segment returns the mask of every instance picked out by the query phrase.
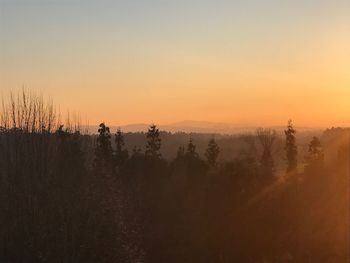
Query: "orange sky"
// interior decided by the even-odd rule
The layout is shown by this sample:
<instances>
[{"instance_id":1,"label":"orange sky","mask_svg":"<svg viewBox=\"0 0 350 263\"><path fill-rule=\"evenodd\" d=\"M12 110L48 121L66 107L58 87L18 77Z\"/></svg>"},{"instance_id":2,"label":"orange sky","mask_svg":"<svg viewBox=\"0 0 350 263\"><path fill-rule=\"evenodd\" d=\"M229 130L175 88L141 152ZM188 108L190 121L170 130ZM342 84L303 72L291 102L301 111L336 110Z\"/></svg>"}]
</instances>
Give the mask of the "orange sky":
<instances>
[{"instance_id":1,"label":"orange sky","mask_svg":"<svg viewBox=\"0 0 350 263\"><path fill-rule=\"evenodd\" d=\"M283 4L270 0L265 6L237 1L231 7L231 1L202 1L172 3L167 6L152 0L152 7L108 2L110 7L77 0L74 7L63 3L50 5L35 1L36 5L0 3L0 94L5 95L11 90L17 90L26 87L52 97L62 110L77 111L92 124L104 121L112 125L146 122L166 124L187 119L234 123L242 125L284 125L289 117L298 125L309 126L350 126L350 4L346 1L287 1Z\"/></svg>"}]
</instances>

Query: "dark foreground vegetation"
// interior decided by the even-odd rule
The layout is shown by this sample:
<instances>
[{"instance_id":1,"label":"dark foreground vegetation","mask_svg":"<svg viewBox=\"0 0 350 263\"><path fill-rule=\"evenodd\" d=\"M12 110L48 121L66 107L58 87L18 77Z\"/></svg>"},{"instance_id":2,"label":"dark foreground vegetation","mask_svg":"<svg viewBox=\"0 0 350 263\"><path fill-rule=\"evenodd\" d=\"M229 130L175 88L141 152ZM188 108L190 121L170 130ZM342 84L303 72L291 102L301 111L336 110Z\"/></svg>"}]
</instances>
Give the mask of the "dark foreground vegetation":
<instances>
[{"instance_id":1,"label":"dark foreground vegetation","mask_svg":"<svg viewBox=\"0 0 350 263\"><path fill-rule=\"evenodd\" d=\"M0 150L0 262L172 262L177 263L232 262L247 263L270 262L333 262L346 262L348 243L348 172L349 160L347 139L348 129L332 129L325 132L323 138L331 154L327 158L325 149L317 137L311 138L301 164L296 141L296 133L290 121L285 131L284 148L285 165L283 174L277 174L273 154L274 144L279 137L272 129L258 129L254 135L245 136L246 151L230 160L219 161L220 149L214 138L210 139L205 154L200 155L196 149L195 141L190 139L187 145L179 147L175 158L169 161L163 158L161 152L162 138L156 126L151 125L146 135L146 146L142 149L136 146L131 152L126 149L122 131L111 134L107 125L101 124L96 137L79 133L79 125L72 125L69 120L62 126L51 105L39 98L23 94L20 98L12 98L9 103L4 105L1 115Z\"/></svg>"}]
</instances>

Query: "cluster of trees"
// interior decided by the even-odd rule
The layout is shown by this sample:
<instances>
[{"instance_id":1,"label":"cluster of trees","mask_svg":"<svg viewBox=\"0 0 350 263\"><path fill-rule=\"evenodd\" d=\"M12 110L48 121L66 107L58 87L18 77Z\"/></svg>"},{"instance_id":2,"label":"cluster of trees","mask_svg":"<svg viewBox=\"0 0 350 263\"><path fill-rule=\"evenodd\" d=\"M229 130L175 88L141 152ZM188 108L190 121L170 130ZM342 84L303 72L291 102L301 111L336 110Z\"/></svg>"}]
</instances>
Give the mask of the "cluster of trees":
<instances>
[{"instance_id":1,"label":"cluster of trees","mask_svg":"<svg viewBox=\"0 0 350 263\"><path fill-rule=\"evenodd\" d=\"M319 139L315 137L311 140L302 173L298 171L298 148L296 142L296 132L290 120L285 131L286 176L276 176L272 150L278 134L270 129L258 129L255 135L246 136L247 145L251 147L251 151L229 161L219 161L220 149L213 136L209 141L203 159L197 151L195 143L191 138L186 146L180 146L175 159L168 161L163 158L161 152L162 143L160 130L154 125L149 126L144 151L137 147L128 153L121 130L112 135L109 128L103 123L99 126L98 136L83 135L79 131L79 125L62 126L51 105L36 97L30 99L24 94L19 98L11 98L9 105L2 111L0 137L0 253L0 261L5 262L245 262L340 262L346 258L346 216L336 211L346 211L346 185L344 181L345 160L349 160L347 151L339 151L339 163L331 167L325 167L323 150ZM261 144L259 150L254 145L255 140Z\"/></svg>"}]
</instances>

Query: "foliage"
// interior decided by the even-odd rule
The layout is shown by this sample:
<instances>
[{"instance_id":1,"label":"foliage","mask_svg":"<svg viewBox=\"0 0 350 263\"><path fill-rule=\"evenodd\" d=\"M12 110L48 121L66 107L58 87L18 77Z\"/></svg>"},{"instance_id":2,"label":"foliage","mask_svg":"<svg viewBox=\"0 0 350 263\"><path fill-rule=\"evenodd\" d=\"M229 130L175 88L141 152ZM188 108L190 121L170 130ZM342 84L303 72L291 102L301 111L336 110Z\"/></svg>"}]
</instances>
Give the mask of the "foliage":
<instances>
[{"instance_id":1,"label":"foliage","mask_svg":"<svg viewBox=\"0 0 350 263\"><path fill-rule=\"evenodd\" d=\"M98 131L99 135L97 139L97 144L95 150L95 169L103 174L111 170L113 157L113 151L111 143L111 136L109 127L107 127L104 123L100 123Z\"/></svg>"},{"instance_id":2,"label":"foliage","mask_svg":"<svg viewBox=\"0 0 350 263\"><path fill-rule=\"evenodd\" d=\"M206 151L205 155L207 159L208 164L212 167L216 167L217 165L217 159L219 155L220 151L220 149L216 142L214 138L210 139L210 140L208 144L208 147Z\"/></svg>"},{"instance_id":3,"label":"foliage","mask_svg":"<svg viewBox=\"0 0 350 263\"><path fill-rule=\"evenodd\" d=\"M146 136L148 140L147 141L145 155L149 157L155 158L159 158L161 157L161 153L159 152L161 145L160 133L158 128L153 124L149 128Z\"/></svg>"},{"instance_id":4,"label":"foliage","mask_svg":"<svg viewBox=\"0 0 350 263\"><path fill-rule=\"evenodd\" d=\"M115 166L119 168L127 161L128 157L128 152L125 146L124 138L121 130L119 129L118 129L115 135L115 143L116 147L115 152Z\"/></svg>"},{"instance_id":5,"label":"foliage","mask_svg":"<svg viewBox=\"0 0 350 263\"><path fill-rule=\"evenodd\" d=\"M308 171L312 172L314 170L318 170L318 171L322 169L324 164L324 155L322 146L320 141L317 137L313 137L308 146L308 152L305 158L306 163L305 167L305 171L308 172Z\"/></svg>"},{"instance_id":6,"label":"foliage","mask_svg":"<svg viewBox=\"0 0 350 263\"><path fill-rule=\"evenodd\" d=\"M297 156L298 152L296 143L296 139L295 137L296 131L293 127L292 120L290 120L289 119L287 128L284 132L286 137L286 142L285 146L287 161L287 173L289 173L295 171L297 167Z\"/></svg>"},{"instance_id":7,"label":"foliage","mask_svg":"<svg viewBox=\"0 0 350 263\"><path fill-rule=\"evenodd\" d=\"M347 253L347 193L348 145L339 148L337 164L328 164L324 162L327 150L315 136L309 144L304 173L283 177L275 177L273 155L276 132L269 129L258 129L255 137L249 134L250 153L236 156L229 160L224 160L214 169L208 169L208 163L215 166L219 149L214 139L209 141L205 162L191 137L186 148L180 147L175 158L168 163L160 155L161 147L160 132L153 124L145 137L145 154L137 146L129 158L122 132L118 130L112 145L110 129L101 123L97 136L84 135L72 126L53 124L48 117L41 121L33 121L34 116L49 116L48 112L25 114L11 113L12 107L25 109L24 102L10 104L3 115L0 133L0 249L0 262L107 262L246 262L345 262ZM294 160L295 133L290 121L286 131L286 151L291 150L290 161ZM18 116L30 116L28 125ZM259 141L261 148L255 147L255 141ZM261 149L260 158L255 155ZM37 126L44 123L45 128Z\"/></svg>"}]
</instances>

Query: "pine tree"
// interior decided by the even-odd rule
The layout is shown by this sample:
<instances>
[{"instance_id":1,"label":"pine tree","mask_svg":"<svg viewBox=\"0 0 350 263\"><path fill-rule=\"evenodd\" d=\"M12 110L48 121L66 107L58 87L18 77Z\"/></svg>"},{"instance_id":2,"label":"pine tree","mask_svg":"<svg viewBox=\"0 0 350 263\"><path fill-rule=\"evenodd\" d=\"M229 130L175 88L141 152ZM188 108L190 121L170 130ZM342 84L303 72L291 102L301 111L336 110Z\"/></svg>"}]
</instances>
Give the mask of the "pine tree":
<instances>
[{"instance_id":1,"label":"pine tree","mask_svg":"<svg viewBox=\"0 0 350 263\"><path fill-rule=\"evenodd\" d=\"M296 142L296 136L295 138L296 131L293 127L292 120L290 120L289 119L287 128L284 132L286 137L286 142L285 146L287 161L287 171L288 173L296 170L297 166L297 156L298 152Z\"/></svg>"},{"instance_id":2,"label":"pine tree","mask_svg":"<svg viewBox=\"0 0 350 263\"><path fill-rule=\"evenodd\" d=\"M196 150L196 146L193 142L191 138L190 138L184 158L185 169L187 178L189 178L189 184L190 184L194 187L199 187L203 181L202 181L205 177L206 172L208 167L207 163L203 160L201 158L197 152Z\"/></svg>"},{"instance_id":3,"label":"pine tree","mask_svg":"<svg viewBox=\"0 0 350 263\"><path fill-rule=\"evenodd\" d=\"M97 145L95 151L95 169L99 170L102 169L105 171L105 169L107 169L112 165L113 151L111 143L111 136L109 127L107 127L104 123L100 123L98 131L99 135L97 139Z\"/></svg>"},{"instance_id":4,"label":"pine tree","mask_svg":"<svg viewBox=\"0 0 350 263\"><path fill-rule=\"evenodd\" d=\"M187 148L186 156L194 158L198 158L199 156L197 152L196 151L196 147L193 143L192 138L190 138Z\"/></svg>"},{"instance_id":5,"label":"pine tree","mask_svg":"<svg viewBox=\"0 0 350 263\"><path fill-rule=\"evenodd\" d=\"M128 152L126 148L125 150L125 143L123 135L120 129L118 129L115 135L115 142L116 146L115 155L115 163L116 167L120 167L128 158Z\"/></svg>"},{"instance_id":6,"label":"pine tree","mask_svg":"<svg viewBox=\"0 0 350 263\"><path fill-rule=\"evenodd\" d=\"M217 144L214 138L212 138L211 140L210 138L208 145L205 155L207 159L208 164L212 167L216 167L217 165L217 159L220 152L220 149Z\"/></svg>"},{"instance_id":7,"label":"pine tree","mask_svg":"<svg viewBox=\"0 0 350 263\"><path fill-rule=\"evenodd\" d=\"M147 141L145 155L149 157L156 158L158 159L161 158L161 154L160 152L161 142L159 129L155 126L157 125L152 124L148 130L147 135Z\"/></svg>"}]
</instances>

